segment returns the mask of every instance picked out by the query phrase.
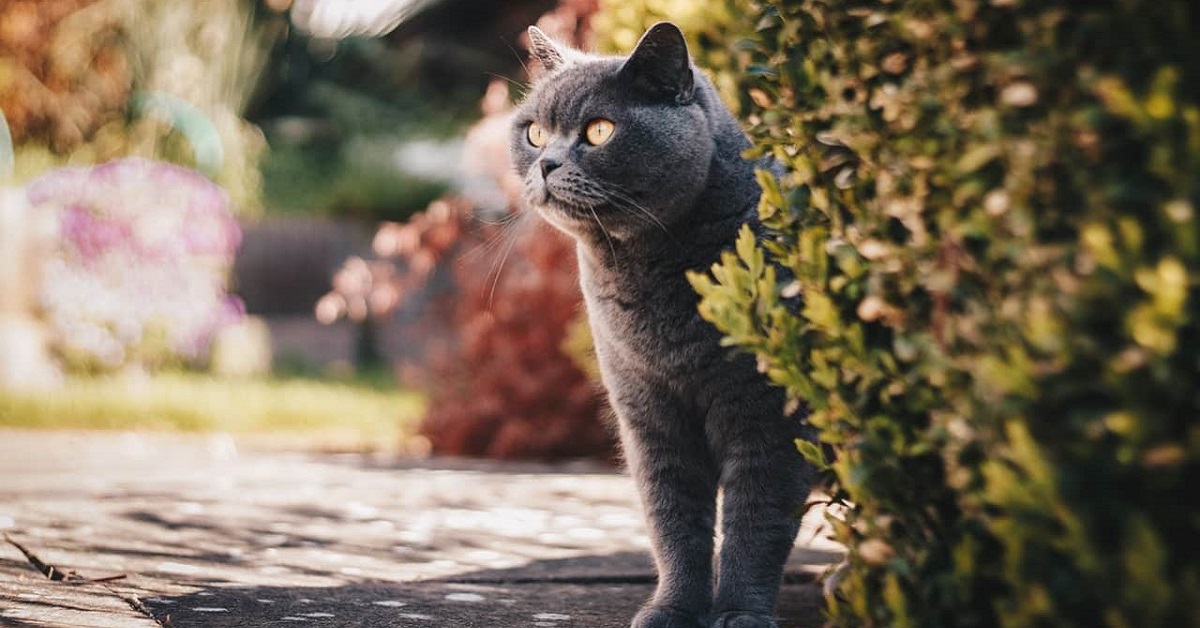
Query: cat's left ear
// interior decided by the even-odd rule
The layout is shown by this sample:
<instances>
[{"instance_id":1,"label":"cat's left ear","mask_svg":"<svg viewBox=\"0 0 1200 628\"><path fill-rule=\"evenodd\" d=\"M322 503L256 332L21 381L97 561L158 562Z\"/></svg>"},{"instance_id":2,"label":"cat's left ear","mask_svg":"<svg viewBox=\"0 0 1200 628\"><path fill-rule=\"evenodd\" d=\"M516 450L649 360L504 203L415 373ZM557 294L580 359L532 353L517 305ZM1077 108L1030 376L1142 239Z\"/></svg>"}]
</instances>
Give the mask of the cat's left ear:
<instances>
[{"instance_id":1,"label":"cat's left ear","mask_svg":"<svg viewBox=\"0 0 1200 628\"><path fill-rule=\"evenodd\" d=\"M560 45L552 39L536 26L530 26L527 31L530 42L530 54L539 61L547 71L575 62L582 55L573 49Z\"/></svg>"},{"instance_id":2,"label":"cat's left ear","mask_svg":"<svg viewBox=\"0 0 1200 628\"><path fill-rule=\"evenodd\" d=\"M694 96L694 81L685 39L678 27L669 22L661 22L651 27L643 36L621 69L621 76L632 82L634 86L671 99L677 104L689 104Z\"/></svg>"}]
</instances>

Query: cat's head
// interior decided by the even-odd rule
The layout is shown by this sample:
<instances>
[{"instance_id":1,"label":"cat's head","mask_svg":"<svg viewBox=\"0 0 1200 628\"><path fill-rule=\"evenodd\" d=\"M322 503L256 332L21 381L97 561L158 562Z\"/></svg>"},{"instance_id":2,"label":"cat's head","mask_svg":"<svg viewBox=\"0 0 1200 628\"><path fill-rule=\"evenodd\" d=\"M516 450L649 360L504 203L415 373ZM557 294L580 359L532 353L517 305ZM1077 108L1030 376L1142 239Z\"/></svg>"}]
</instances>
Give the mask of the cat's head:
<instances>
[{"instance_id":1,"label":"cat's head","mask_svg":"<svg viewBox=\"0 0 1200 628\"><path fill-rule=\"evenodd\" d=\"M715 99L710 82L692 66L682 33L671 23L659 23L647 31L629 57L594 57L560 46L535 27L530 27L531 51L546 69L517 110L512 127L510 147L518 174L524 179L524 200L554 226L580 239L624 238L649 230L667 230L683 218L705 188L715 146L709 109Z\"/></svg>"}]
</instances>

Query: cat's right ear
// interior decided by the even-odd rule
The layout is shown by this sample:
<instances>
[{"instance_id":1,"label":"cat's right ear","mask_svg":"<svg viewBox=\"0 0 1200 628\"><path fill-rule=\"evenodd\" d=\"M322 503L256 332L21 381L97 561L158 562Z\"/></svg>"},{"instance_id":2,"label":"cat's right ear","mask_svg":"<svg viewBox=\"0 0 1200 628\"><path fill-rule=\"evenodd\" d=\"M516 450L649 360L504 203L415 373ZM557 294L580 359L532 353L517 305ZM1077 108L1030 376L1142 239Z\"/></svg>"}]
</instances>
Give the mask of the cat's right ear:
<instances>
[{"instance_id":1,"label":"cat's right ear","mask_svg":"<svg viewBox=\"0 0 1200 628\"><path fill-rule=\"evenodd\" d=\"M567 64L575 55L575 51L560 46L536 26L529 26L528 31L530 42L530 54L539 61L546 70L551 70Z\"/></svg>"},{"instance_id":2,"label":"cat's right ear","mask_svg":"<svg viewBox=\"0 0 1200 628\"><path fill-rule=\"evenodd\" d=\"M659 22L650 28L642 37L621 70L621 74L634 85L645 91L673 99L678 104L689 104L692 100L695 86L685 39L678 27L669 22Z\"/></svg>"}]
</instances>

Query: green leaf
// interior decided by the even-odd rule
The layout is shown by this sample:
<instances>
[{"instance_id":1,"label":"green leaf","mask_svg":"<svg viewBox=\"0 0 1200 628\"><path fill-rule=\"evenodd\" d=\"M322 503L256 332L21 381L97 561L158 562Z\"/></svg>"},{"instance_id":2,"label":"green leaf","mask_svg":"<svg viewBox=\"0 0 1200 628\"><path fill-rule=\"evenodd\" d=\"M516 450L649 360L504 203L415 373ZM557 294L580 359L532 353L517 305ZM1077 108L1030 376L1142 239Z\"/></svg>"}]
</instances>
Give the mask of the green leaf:
<instances>
[{"instance_id":1,"label":"green leaf","mask_svg":"<svg viewBox=\"0 0 1200 628\"><path fill-rule=\"evenodd\" d=\"M828 465L823 448L817 444L801 439L796 439L795 444L798 451L805 459L820 470L826 469Z\"/></svg>"}]
</instances>

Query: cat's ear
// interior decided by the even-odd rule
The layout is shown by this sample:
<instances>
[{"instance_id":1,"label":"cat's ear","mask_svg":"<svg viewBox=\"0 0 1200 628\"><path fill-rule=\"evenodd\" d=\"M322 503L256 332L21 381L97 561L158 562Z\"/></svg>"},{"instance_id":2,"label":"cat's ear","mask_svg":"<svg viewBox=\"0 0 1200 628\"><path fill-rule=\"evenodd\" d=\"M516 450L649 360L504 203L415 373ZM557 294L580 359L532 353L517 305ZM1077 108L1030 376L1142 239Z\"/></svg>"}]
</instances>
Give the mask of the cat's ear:
<instances>
[{"instance_id":1,"label":"cat's ear","mask_svg":"<svg viewBox=\"0 0 1200 628\"><path fill-rule=\"evenodd\" d=\"M544 32L536 26L529 26L528 31L530 42L530 54L539 61L546 70L552 70L558 67L563 66L575 60L580 54L575 50L559 45Z\"/></svg>"},{"instance_id":2,"label":"cat's ear","mask_svg":"<svg viewBox=\"0 0 1200 628\"><path fill-rule=\"evenodd\" d=\"M692 101L694 90L694 81L685 39L678 27L669 22L660 22L651 27L643 36L621 69L621 75L636 87L671 99L678 104L686 104Z\"/></svg>"}]
</instances>

